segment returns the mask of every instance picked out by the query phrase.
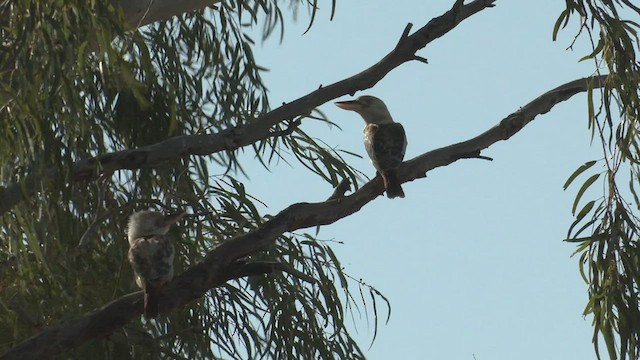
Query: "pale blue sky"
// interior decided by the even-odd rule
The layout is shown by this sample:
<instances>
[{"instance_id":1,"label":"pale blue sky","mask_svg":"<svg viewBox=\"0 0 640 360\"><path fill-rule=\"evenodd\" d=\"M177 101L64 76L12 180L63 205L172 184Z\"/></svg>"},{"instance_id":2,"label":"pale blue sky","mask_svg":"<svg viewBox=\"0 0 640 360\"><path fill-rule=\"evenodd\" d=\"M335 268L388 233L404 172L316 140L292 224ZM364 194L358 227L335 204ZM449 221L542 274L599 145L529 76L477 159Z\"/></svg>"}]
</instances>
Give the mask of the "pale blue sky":
<instances>
[{"instance_id":1,"label":"pale blue sky","mask_svg":"<svg viewBox=\"0 0 640 360\"><path fill-rule=\"evenodd\" d=\"M357 213L321 230L320 237L345 242L333 246L348 273L373 285L390 299L393 314L388 325L381 325L376 342L366 353L370 359L459 359L476 360L527 359L593 359L591 319L581 316L587 300L586 287L578 273L578 257L570 258L575 245L561 242L572 220L571 207L576 188L561 190L566 178L583 162L601 157L587 130L586 96L582 93L537 119L509 141L497 144L482 153L495 161L464 160L428 173L428 177L405 185L406 199L391 200L380 197ZM497 6L475 15L418 53L430 60L428 65L416 62L400 66L373 88L355 95L370 94L384 99L397 122L402 122L408 134L407 158L475 136L541 94L568 81L592 74L594 63L576 61L588 52L584 40L572 51L565 50L575 34L569 29L555 44L551 39L552 27L565 2L559 1L497 1ZM256 50L257 61L271 70L265 76L273 105L292 100L317 88L355 74L376 62L393 48L408 21L417 29L452 6L452 1L405 1L398 4L379 1L338 1L335 20L329 22L330 2L326 0L309 34L303 35L307 17L300 13L298 24L288 24L282 45L272 38ZM245 166L249 175L248 190L269 205L267 213L275 213L293 202L324 200L332 191L329 186L292 161L293 167L282 163L267 173L257 164ZM331 102L320 107L343 131L306 121L302 128L332 145L366 156L362 142L363 121L355 114L338 109ZM361 347L367 349L373 334L364 321L356 319ZM367 159L350 159L352 163L371 177L375 172Z\"/></svg>"}]
</instances>

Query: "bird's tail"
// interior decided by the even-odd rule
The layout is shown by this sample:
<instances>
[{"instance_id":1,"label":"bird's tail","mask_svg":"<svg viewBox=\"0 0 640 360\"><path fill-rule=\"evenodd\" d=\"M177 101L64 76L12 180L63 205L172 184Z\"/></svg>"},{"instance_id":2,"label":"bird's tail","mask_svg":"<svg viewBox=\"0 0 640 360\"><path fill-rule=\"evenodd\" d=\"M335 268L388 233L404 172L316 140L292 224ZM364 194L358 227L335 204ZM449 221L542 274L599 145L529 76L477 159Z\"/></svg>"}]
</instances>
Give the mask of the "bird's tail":
<instances>
[{"instance_id":1,"label":"bird's tail","mask_svg":"<svg viewBox=\"0 0 640 360\"><path fill-rule=\"evenodd\" d=\"M147 287L144 291L144 306L145 318L150 319L157 317L158 313L158 309L157 294L158 294L155 288L151 287Z\"/></svg>"},{"instance_id":2,"label":"bird's tail","mask_svg":"<svg viewBox=\"0 0 640 360\"><path fill-rule=\"evenodd\" d=\"M397 197L404 198L405 196L403 189L402 189L400 180L398 178L397 173L395 169L391 169L386 171L381 174L383 179L386 192L388 198L395 198Z\"/></svg>"}]
</instances>

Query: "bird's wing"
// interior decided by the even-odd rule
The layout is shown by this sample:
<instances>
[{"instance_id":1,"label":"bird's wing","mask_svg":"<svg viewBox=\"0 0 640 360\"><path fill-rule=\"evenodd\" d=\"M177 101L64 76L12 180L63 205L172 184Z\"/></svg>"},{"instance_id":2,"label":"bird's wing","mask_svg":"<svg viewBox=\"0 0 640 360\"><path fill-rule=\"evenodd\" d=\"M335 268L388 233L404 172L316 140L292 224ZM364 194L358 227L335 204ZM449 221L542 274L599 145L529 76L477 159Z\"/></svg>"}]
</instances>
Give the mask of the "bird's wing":
<instances>
[{"instance_id":1,"label":"bird's wing","mask_svg":"<svg viewBox=\"0 0 640 360\"><path fill-rule=\"evenodd\" d=\"M164 235L155 235L136 239L131 245L129 252L129 260L136 274L140 279L139 285L144 288L151 286L156 288L171 280L173 276L174 247L168 236Z\"/></svg>"},{"instance_id":2,"label":"bird's wing","mask_svg":"<svg viewBox=\"0 0 640 360\"><path fill-rule=\"evenodd\" d=\"M370 158L374 166L381 171L396 168L401 164L404 157L407 143L404 129L400 123L391 123L389 124L370 124L365 127L365 147Z\"/></svg>"}]
</instances>

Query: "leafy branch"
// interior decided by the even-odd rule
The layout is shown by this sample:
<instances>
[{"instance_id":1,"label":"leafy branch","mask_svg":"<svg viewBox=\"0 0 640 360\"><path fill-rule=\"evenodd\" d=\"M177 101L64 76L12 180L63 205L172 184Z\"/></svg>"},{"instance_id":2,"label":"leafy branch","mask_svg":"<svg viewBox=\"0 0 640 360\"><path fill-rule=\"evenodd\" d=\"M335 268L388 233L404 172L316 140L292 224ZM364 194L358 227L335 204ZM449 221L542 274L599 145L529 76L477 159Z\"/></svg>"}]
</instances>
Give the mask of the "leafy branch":
<instances>
[{"instance_id":1,"label":"leafy branch","mask_svg":"<svg viewBox=\"0 0 640 360\"><path fill-rule=\"evenodd\" d=\"M462 0L457 0L450 11L433 19L414 33L409 35L413 24L408 24L394 49L378 62L360 73L348 78L318 89L298 99L283 105L245 124L229 128L216 133L178 136L147 146L105 154L85 160L77 161L72 164L71 181L92 180L103 174L110 174L119 170L129 170L153 167L191 155L202 156L227 151L231 151L277 135L272 128L280 123L293 120L298 116L309 113L316 107L338 97L372 87L391 71L405 62L422 60L414 54L434 40L444 35L470 16L494 5L495 0L476 0L464 5ZM59 168L50 168L43 172L29 174L20 181L0 188L0 216L21 202L37 193L43 185L41 179L57 178L60 172Z\"/></svg>"},{"instance_id":2,"label":"leafy branch","mask_svg":"<svg viewBox=\"0 0 640 360\"><path fill-rule=\"evenodd\" d=\"M285 233L305 228L333 223L358 211L364 206L382 194L384 188L380 178L376 177L351 195L332 197L324 202L292 204L254 230L228 239L209 252L204 259L175 278L160 298L161 312L165 313L183 306L193 300L201 297L210 289L221 286L230 279L260 273L287 269L271 263L244 263L237 260L271 248L277 238ZM503 119L496 126L469 140L424 153L403 163L399 170L399 177L403 183L424 177L427 172L438 167L446 166L461 159L478 158L482 150L499 141L507 140L521 130L537 116L548 112L552 107L578 93L587 91L591 86L595 88L604 86L604 76L575 80L548 91ZM39 334L22 342L3 355L7 359L51 357L61 352L78 346L91 339L107 335L126 324L142 313L143 301L141 291L124 296L85 316L46 328Z\"/></svg>"}]
</instances>

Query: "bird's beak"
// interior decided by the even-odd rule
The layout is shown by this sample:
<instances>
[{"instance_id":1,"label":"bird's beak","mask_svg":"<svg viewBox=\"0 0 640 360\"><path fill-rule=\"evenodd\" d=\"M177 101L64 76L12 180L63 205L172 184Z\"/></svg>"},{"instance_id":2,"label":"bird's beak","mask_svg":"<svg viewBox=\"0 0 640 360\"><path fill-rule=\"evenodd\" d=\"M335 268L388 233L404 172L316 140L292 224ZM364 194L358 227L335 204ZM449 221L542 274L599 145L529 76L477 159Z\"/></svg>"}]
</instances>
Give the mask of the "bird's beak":
<instances>
[{"instance_id":1,"label":"bird's beak","mask_svg":"<svg viewBox=\"0 0 640 360\"><path fill-rule=\"evenodd\" d=\"M343 109L348 110L357 111L361 110L363 106L362 105L358 100L351 100L349 101L345 101L335 102L335 105Z\"/></svg>"},{"instance_id":2,"label":"bird's beak","mask_svg":"<svg viewBox=\"0 0 640 360\"><path fill-rule=\"evenodd\" d=\"M175 214L169 215L166 216L164 221L167 226L170 226L175 224L179 222L184 217L186 213L183 211L181 211Z\"/></svg>"}]
</instances>

